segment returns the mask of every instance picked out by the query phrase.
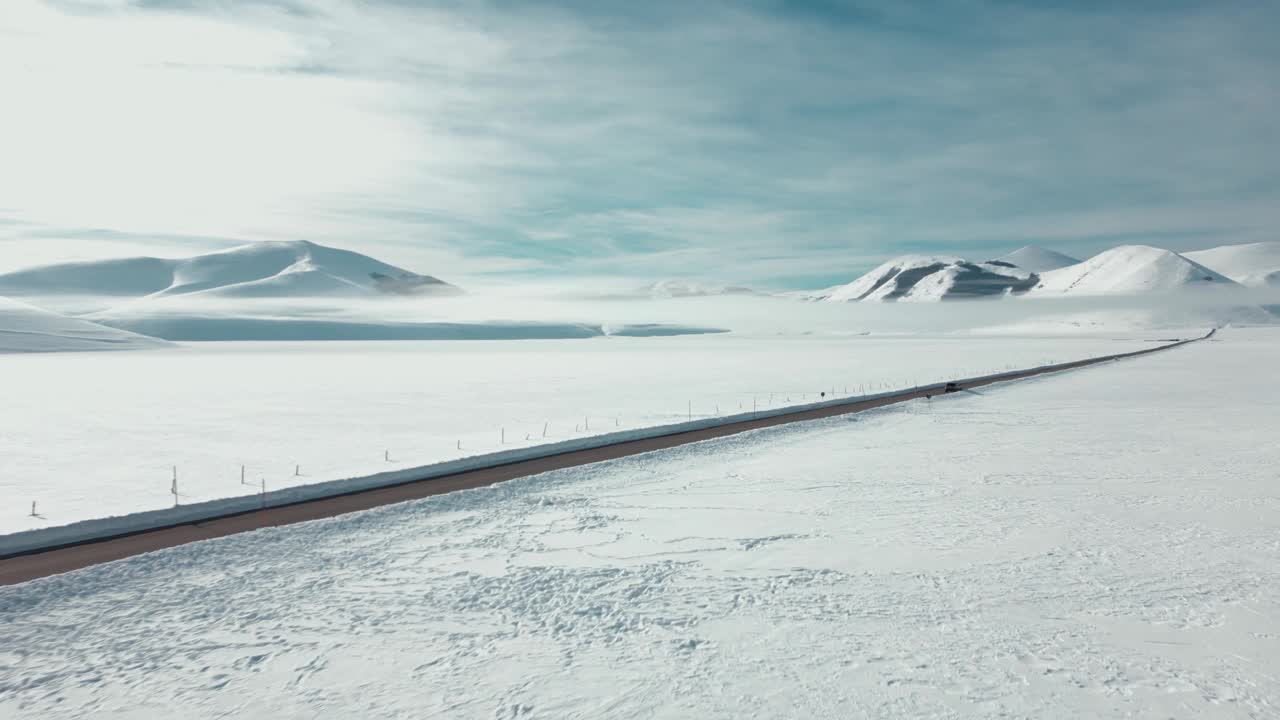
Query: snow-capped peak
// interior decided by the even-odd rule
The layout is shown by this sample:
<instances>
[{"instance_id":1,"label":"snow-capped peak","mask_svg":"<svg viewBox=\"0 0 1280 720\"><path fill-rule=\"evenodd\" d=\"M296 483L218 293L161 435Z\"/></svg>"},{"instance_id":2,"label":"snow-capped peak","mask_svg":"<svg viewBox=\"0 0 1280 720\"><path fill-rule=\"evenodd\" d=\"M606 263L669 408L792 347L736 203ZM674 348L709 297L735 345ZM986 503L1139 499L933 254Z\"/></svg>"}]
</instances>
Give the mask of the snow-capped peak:
<instances>
[{"instance_id":1,"label":"snow-capped peak","mask_svg":"<svg viewBox=\"0 0 1280 720\"><path fill-rule=\"evenodd\" d=\"M1032 245L1028 245L998 258L990 262L1001 262L1010 264L1033 273L1041 273L1058 269L1079 263L1077 259L1058 252Z\"/></svg>"}]
</instances>

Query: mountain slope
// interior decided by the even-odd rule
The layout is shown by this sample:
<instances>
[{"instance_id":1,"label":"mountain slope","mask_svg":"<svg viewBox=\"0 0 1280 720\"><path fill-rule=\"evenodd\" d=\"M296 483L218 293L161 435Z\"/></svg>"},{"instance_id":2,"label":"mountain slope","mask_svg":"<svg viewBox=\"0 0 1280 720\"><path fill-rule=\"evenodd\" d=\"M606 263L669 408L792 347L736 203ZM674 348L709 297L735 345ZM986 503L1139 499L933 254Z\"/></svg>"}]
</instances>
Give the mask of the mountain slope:
<instances>
[{"instance_id":1,"label":"mountain slope","mask_svg":"<svg viewBox=\"0 0 1280 720\"><path fill-rule=\"evenodd\" d=\"M1280 287L1280 242L1261 242L1259 243L1221 246L1205 250L1184 253L1184 256L1242 284L1252 286Z\"/></svg>"},{"instance_id":2,"label":"mountain slope","mask_svg":"<svg viewBox=\"0 0 1280 720\"><path fill-rule=\"evenodd\" d=\"M872 301L931 301L998 296L1007 293L1020 293L1034 286L1037 280L1036 275L1010 265L999 263L973 263L958 257L944 256L905 256L890 260L849 284L826 291L825 297L814 297L829 302Z\"/></svg>"},{"instance_id":3,"label":"mountain slope","mask_svg":"<svg viewBox=\"0 0 1280 720\"><path fill-rule=\"evenodd\" d=\"M66 317L6 298L0 298L0 353L45 352L144 349L168 345L164 341L82 320Z\"/></svg>"},{"instance_id":4,"label":"mountain slope","mask_svg":"<svg viewBox=\"0 0 1280 720\"><path fill-rule=\"evenodd\" d=\"M1027 246L995 259L993 263L1001 262L1010 264L1033 273L1042 273L1058 269L1079 263L1080 260L1058 252L1035 246Z\"/></svg>"},{"instance_id":5,"label":"mountain slope","mask_svg":"<svg viewBox=\"0 0 1280 720\"><path fill-rule=\"evenodd\" d=\"M1041 274L1039 282L1030 293L1036 295L1119 295L1174 291L1185 288L1207 286L1239 287L1234 281L1181 255L1165 249L1141 245L1126 245L1105 251L1081 263Z\"/></svg>"},{"instance_id":6,"label":"mountain slope","mask_svg":"<svg viewBox=\"0 0 1280 720\"><path fill-rule=\"evenodd\" d=\"M638 289L637 294L644 297L649 297L657 299L714 296L733 295L760 295L757 291L747 287L715 285L683 280L663 280L649 284Z\"/></svg>"},{"instance_id":7,"label":"mountain slope","mask_svg":"<svg viewBox=\"0 0 1280 720\"><path fill-rule=\"evenodd\" d=\"M302 297L356 294L361 295L394 294L454 294L461 290L432 276L416 274L354 252L332 248L305 241L254 243L219 252L179 259L133 258L51 265L0 275L0 293L16 296L93 295L137 298L146 296L207 295L238 297Z\"/></svg>"}]
</instances>

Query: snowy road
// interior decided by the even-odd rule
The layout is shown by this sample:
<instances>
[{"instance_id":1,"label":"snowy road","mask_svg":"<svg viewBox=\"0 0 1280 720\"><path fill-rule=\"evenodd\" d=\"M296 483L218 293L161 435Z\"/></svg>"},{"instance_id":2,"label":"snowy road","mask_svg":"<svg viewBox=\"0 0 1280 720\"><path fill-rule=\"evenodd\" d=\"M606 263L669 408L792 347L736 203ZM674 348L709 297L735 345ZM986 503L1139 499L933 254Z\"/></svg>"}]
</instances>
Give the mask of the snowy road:
<instances>
[{"instance_id":1,"label":"snowy road","mask_svg":"<svg viewBox=\"0 0 1280 720\"><path fill-rule=\"evenodd\" d=\"M339 482L338 487L311 486L324 491L309 498L286 500L263 494L260 509L254 497L242 507L201 506L177 508L171 518L140 518L134 526L101 527L96 533L86 529L80 539L56 535L32 539L27 552L3 554L6 546L0 541L0 585L14 584L179 545L264 528L304 522L465 489L473 489L526 476L662 450L784 424L822 419L874 409L912 400L928 399L943 393L976 388L1165 351L1211 338L1217 330L1212 330L1203 337L1152 346L1145 349L976 378L960 379L940 384L848 400L834 399L816 406L795 406L761 416L751 413L735 414L719 420L698 421L695 428L672 426L649 429L656 432L633 431L600 436L601 444L582 447L545 446L549 453L518 459L496 455L478 457L476 469L434 474L429 467L401 478L392 477L359 491Z\"/></svg>"},{"instance_id":2,"label":"snowy road","mask_svg":"<svg viewBox=\"0 0 1280 720\"><path fill-rule=\"evenodd\" d=\"M782 427L325 520L186 546L0 590L0 717L657 717L1275 717L1280 706L1280 449L1274 441L1280 394L1272 379L1280 332L1236 329L1173 353L860 415Z\"/></svg>"},{"instance_id":3,"label":"snowy road","mask_svg":"<svg viewBox=\"0 0 1280 720\"><path fill-rule=\"evenodd\" d=\"M738 337L609 338L596 341L504 341L420 343L210 343L164 352L83 353L0 356L0 377L7 379L0 415L0 534L65 526L80 521L172 507L172 474L178 473L183 504L256 494L263 483L272 490L409 468L495 452L760 408L770 409L812 401L819 392L857 394L1150 347L1150 335L1070 337Z\"/></svg>"}]
</instances>

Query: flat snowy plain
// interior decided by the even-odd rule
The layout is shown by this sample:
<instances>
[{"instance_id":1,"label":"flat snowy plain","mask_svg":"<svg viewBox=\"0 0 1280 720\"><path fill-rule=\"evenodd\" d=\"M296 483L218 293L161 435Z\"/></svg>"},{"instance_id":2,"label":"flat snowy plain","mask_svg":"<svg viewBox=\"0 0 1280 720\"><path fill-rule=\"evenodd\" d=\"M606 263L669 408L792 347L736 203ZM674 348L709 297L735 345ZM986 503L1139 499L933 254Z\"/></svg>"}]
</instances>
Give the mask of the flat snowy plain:
<instances>
[{"instance_id":1,"label":"flat snowy plain","mask_svg":"<svg viewBox=\"0 0 1280 720\"><path fill-rule=\"evenodd\" d=\"M181 503L192 503L268 490L359 476L554 441L729 413L814 402L820 393L854 394L1151 347L1132 335L1029 339L1021 337L827 336L760 337L721 335L661 338L600 338L572 341L402 342L390 343L201 343L164 351L75 354L0 355L0 375L7 380L0 418L3 470L0 474L0 535L173 506L172 473L176 465Z\"/></svg>"},{"instance_id":2,"label":"flat snowy plain","mask_svg":"<svg viewBox=\"0 0 1280 720\"><path fill-rule=\"evenodd\" d=\"M186 546L0 590L0 717L425 717L470 718L1015 717L1260 718L1280 715L1280 387L1273 381L1280 331L1241 328L1168 353L841 418L787 426L321 521Z\"/></svg>"}]
</instances>

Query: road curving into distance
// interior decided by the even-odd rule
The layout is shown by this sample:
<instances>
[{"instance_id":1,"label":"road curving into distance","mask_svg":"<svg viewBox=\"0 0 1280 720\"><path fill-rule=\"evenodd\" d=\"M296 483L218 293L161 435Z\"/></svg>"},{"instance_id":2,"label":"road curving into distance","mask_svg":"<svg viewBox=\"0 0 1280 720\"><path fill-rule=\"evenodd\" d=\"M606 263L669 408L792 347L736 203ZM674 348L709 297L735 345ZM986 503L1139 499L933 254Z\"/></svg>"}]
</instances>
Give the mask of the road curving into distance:
<instances>
[{"instance_id":1,"label":"road curving into distance","mask_svg":"<svg viewBox=\"0 0 1280 720\"><path fill-rule=\"evenodd\" d=\"M459 490L476 488L540 473L616 459L775 426L854 413L942 394L949 385L959 390L1024 379L1164 351L1212 337L1216 329L1199 338L1178 340L1146 349L1030 369L929 385L867 399L747 420L591 448L385 486L191 522L0 557L0 586L20 583L183 544L259 529L320 519Z\"/></svg>"}]
</instances>

